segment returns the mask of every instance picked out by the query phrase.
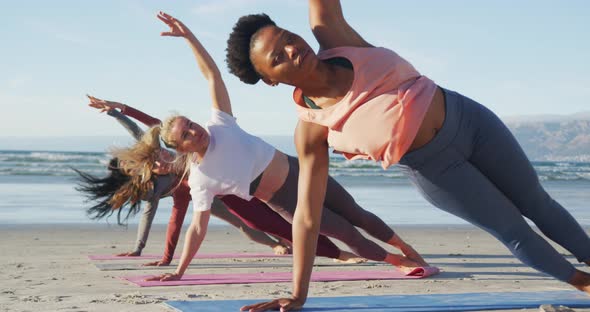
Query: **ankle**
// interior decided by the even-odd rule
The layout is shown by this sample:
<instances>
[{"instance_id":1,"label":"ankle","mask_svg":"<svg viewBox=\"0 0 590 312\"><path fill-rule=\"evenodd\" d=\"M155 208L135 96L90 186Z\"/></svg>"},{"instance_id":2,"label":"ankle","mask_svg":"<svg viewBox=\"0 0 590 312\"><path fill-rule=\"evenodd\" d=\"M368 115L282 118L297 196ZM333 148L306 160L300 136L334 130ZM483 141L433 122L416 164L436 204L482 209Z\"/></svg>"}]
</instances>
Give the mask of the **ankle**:
<instances>
[{"instance_id":1,"label":"ankle","mask_svg":"<svg viewBox=\"0 0 590 312\"><path fill-rule=\"evenodd\" d=\"M404 241L396 234L395 234L387 241L387 245L388 244L399 249L402 247L403 247L406 245Z\"/></svg>"},{"instance_id":2,"label":"ankle","mask_svg":"<svg viewBox=\"0 0 590 312\"><path fill-rule=\"evenodd\" d=\"M348 260L353 257L356 257L356 255L346 251L342 250L341 250L339 255L337 259L340 260L344 261Z\"/></svg>"},{"instance_id":3,"label":"ankle","mask_svg":"<svg viewBox=\"0 0 590 312\"><path fill-rule=\"evenodd\" d=\"M389 253L385 256L384 262L394 265L394 266L398 266L402 265L402 260L401 258L402 256Z\"/></svg>"},{"instance_id":4,"label":"ankle","mask_svg":"<svg viewBox=\"0 0 590 312\"><path fill-rule=\"evenodd\" d=\"M576 270L574 274L570 280L567 282L579 290L589 292L590 290L590 274L586 273L582 271Z\"/></svg>"}]
</instances>

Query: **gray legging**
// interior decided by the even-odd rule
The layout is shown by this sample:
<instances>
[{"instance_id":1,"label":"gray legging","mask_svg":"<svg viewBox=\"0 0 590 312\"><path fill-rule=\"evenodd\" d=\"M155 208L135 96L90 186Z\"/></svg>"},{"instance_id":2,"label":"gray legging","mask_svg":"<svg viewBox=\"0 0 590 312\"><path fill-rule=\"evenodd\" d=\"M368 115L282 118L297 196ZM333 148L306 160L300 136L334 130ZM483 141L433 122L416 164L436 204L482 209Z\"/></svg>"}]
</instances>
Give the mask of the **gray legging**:
<instances>
[{"instance_id":1,"label":"gray legging","mask_svg":"<svg viewBox=\"0 0 590 312\"><path fill-rule=\"evenodd\" d=\"M480 104L453 91L445 90L446 119L442 128L432 141L419 149L406 154L400 161L401 168L429 202L443 210L468 221L490 233L507 246L514 255L524 263L567 283L572 277L576 269L546 241L527 224L524 217L532 220L545 235L575 255L580 262L590 260L590 238L569 213L546 193L539 181L535 171L514 137L497 116Z\"/></svg>"},{"instance_id":2,"label":"gray legging","mask_svg":"<svg viewBox=\"0 0 590 312\"><path fill-rule=\"evenodd\" d=\"M371 260L382 261L387 257L387 251L374 242L364 237L355 227L360 227L372 236L384 242L388 242L394 235L394 231L375 215L359 206L345 189L331 177L328 177L327 188L320 228L321 234L338 239L346 244L355 254ZM284 183L267 204L272 209L290 223L292 223L297 201L297 197L299 166L297 158L288 156L289 170L288 175ZM253 193L255 187L250 191Z\"/></svg>"}]
</instances>

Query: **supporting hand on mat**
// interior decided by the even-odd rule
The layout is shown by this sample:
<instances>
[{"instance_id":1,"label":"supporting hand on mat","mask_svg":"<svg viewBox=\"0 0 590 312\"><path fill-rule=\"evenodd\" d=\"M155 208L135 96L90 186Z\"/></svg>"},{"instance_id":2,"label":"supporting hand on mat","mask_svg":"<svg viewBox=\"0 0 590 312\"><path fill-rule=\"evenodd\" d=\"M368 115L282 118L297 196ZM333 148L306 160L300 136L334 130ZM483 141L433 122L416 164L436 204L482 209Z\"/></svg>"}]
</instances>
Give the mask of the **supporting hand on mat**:
<instances>
[{"instance_id":1,"label":"supporting hand on mat","mask_svg":"<svg viewBox=\"0 0 590 312\"><path fill-rule=\"evenodd\" d=\"M141 252L137 251L132 251L130 252L126 252L118 254L115 256L124 257L130 257L141 256Z\"/></svg>"},{"instance_id":2,"label":"supporting hand on mat","mask_svg":"<svg viewBox=\"0 0 590 312\"><path fill-rule=\"evenodd\" d=\"M147 278L143 281L173 281L180 280L182 276L183 275L181 275L177 273L167 273L163 274L155 276L148 278Z\"/></svg>"},{"instance_id":3,"label":"supporting hand on mat","mask_svg":"<svg viewBox=\"0 0 590 312\"><path fill-rule=\"evenodd\" d=\"M101 114L103 112L107 112L113 109L118 109L122 110L123 109L125 105L121 103L99 99L95 97L88 95L87 96L90 101L89 106L100 110Z\"/></svg>"},{"instance_id":4,"label":"supporting hand on mat","mask_svg":"<svg viewBox=\"0 0 590 312\"><path fill-rule=\"evenodd\" d=\"M247 311L254 312L272 310L279 310L279 308L281 312L287 311L300 310L303 306L305 302L302 300L294 298L281 298L266 302L258 303L250 305L245 306L240 309L240 311Z\"/></svg>"},{"instance_id":5,"label":"supporting hand on mat","mask_svg":"<svg viewBox=\"0 0 590 312\"><path fill-rule=\"evenodd\" d=\"M170 265L171 261L163 260L157 260L159 261L149 262L141 265L144 266L166 266Z\"/></svg>"}]
</instances>

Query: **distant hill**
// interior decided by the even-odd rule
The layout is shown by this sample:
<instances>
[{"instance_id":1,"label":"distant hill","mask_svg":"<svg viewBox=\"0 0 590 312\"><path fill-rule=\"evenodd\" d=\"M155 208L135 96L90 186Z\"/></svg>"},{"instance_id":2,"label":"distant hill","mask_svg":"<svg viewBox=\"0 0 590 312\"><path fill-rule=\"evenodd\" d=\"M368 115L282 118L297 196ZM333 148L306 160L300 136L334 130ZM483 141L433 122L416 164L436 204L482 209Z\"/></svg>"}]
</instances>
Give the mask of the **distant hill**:
<instances>
[{"instance_id":1,"label":"distant hill","mask_svg":"<svg viewBox=\"0 0 590 312\"><path fill-rule=\"evenodd\" d=\"M590 162L590 111L573 115L531 116L508 117L504 119L506 123L522 146L530 159L537 160L560 161L577 161Z\"/></svg>"},{"instance_id":2,"label":"distant hill","mask_svg":"<svg viewBox=\"0 0 590 312\"><path fill-rule=\"evenodd\" d=\"M542 122L561 122L579 120L590 120L590 111L586 111L568 115L555 115L557 114L549 115L522 115L510 116L502 117L502 120L507 123L519 123Z\"/></svg>"}]
</instances>

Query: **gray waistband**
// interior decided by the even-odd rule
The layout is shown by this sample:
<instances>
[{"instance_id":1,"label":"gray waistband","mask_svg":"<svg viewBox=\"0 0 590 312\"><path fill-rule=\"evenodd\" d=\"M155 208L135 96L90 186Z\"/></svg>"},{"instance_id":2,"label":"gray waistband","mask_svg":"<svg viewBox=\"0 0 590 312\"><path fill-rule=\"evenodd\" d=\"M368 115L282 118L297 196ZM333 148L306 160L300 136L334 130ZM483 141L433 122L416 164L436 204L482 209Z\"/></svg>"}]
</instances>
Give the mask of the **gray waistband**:
<instances>
[{"instance_id":1,"label":"gray waistband","mask_svg":"<svg viewBox=\"0 0 590 312\"><path fill-rule=\"evenodd\" d=\"M290 181L293 177L297 178L298 172L298 159L292 156L288 155L287 155L289 167L288 175L286 181ZM255 193L258 188L262 178L264 172L263 172L255 179L250 183L249 194L252 195ZM289 189L289 186L285 186L286 182L280 189L275 192L275 195L283 191L283 189Z\"/></svg>"},{"instance_id":2,"label":"gray waistband","mask_svg":"<svg viewBox=\"0 0 590 312\"><path fill-rule=\"evenodd\" d=\"M286 209L290 207L293 209L295 209L297 201L298 177L299 171L298 159L292 156L288 156L289 169L286 180L283 184L273 195L269 201L269 203L281 206ZM294 213L294 210L290 212Z\"/></svg>"},{"instance_id":3,"label":"gray waistband","mask_svg":"<svg viewBox=\"0 0 590 312\"><path fill-rule=\"evenodd\" d=\"M406 153L399 162L400 165L416 168L421 166L444 149L450 144L457 134L462 116L463 108L463 96L453 91L441 88L444 94L445 104L445 119L442 127L432 140L425 145L413 151Z\"/></svg>"}]
</instances>

